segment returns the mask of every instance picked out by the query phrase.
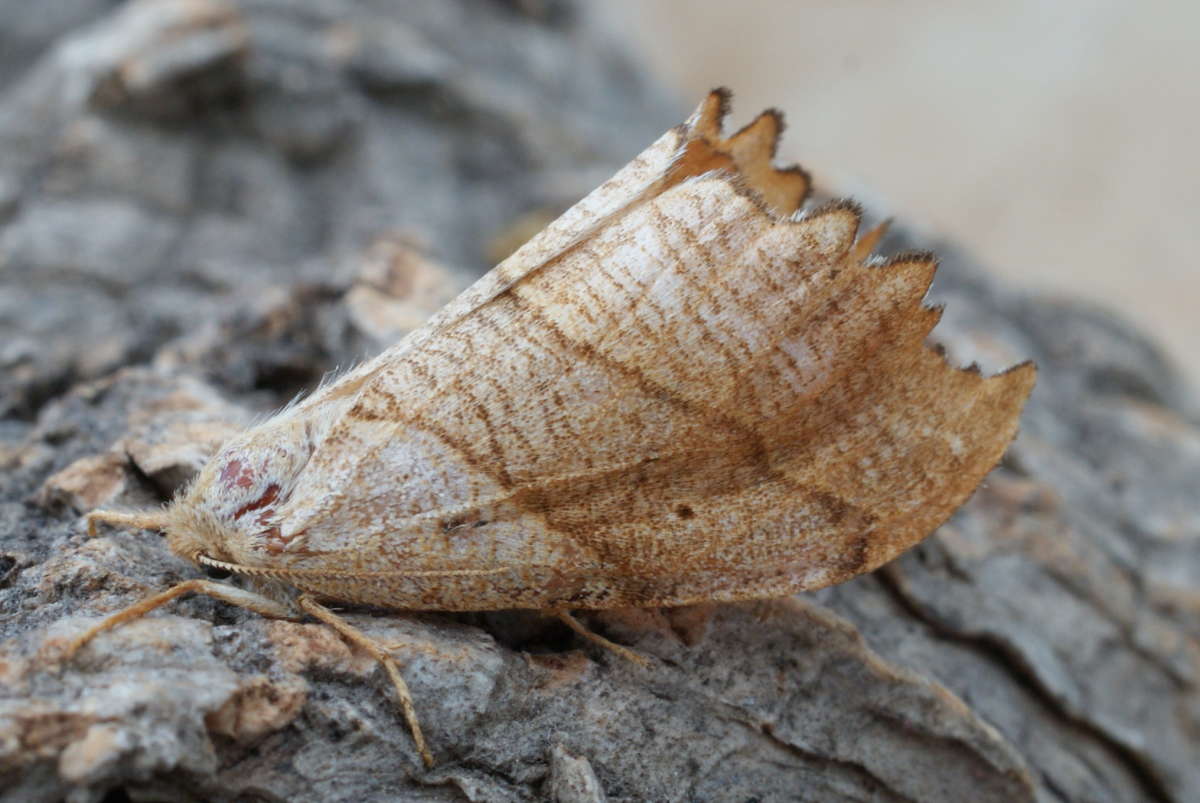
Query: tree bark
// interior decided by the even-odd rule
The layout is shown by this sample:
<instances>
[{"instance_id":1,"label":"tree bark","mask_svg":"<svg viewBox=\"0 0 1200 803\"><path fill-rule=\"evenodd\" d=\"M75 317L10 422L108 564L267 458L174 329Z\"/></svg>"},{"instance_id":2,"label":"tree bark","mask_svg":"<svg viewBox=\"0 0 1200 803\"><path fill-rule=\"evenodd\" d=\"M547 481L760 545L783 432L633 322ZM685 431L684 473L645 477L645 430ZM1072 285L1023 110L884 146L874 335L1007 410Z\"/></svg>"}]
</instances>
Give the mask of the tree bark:
<instances>
[{"instance_id":1,"label":"tree bark","mask_svg":"<svg viewBox=\"0 0 1200 803\"><path fill-rule=\"evenodd\" d=\"M944 258L932 299L948 306L935 335L954 361L996 370L1027 357L1040 363L1040 380L1008 457L950 523L888 567L835 588L771 603L586 615L592 628L652 659L647 670L583 642L559 622L532 614L448 615L347 611L356 626L394 645L438 764L422 767L382 670L319 624L271 621L203 599L189 599L100 637L66 667L55 662L62 645L99 617L197 573L148 533L110 531L86 539L80 514L103 505L157 505L185 483L226 435L320 380L395 341L527 232L599 183L681 117L687 105L668 99L571 4L432 0L400 4L276 0L3 3L0 17L25 19L0 35L0 391L0 794L5 800L100 800L120 790L133 799L262 800L1200 800L1200 437L1194 400L1154 346L1115 318L1091 307L1019 294L977 268L962 249L893 231L883 249L935 248Z\"/></svg>"}]
</instances>

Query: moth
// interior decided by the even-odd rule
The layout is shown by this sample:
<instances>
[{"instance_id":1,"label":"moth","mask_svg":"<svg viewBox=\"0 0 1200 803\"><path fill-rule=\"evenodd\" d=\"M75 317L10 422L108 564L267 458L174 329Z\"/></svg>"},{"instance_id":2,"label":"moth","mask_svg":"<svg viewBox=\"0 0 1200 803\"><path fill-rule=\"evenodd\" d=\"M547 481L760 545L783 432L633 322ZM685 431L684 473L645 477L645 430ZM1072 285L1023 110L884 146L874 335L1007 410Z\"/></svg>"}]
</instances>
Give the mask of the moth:
<instances>
[{"instance_id":1,"label":"moth","mask_svg":"<svg viewBox=\"0 0 1200 803\"><path fill-rule=\"evenodd\" d=\"M422 760L432 763L407 687L388 651L327 606L333 602L404 610L471 611L526 608L553 612L583 635L630 654L583 627L568 611L780 597L844 581L880 566L925 537L963 503L1008 447L1036 374L1030 362L991 377L953 367L925 342L941 311L922 304L936 267L930 254L873 257L882 228L859 235L860 211L845 200L806 209L811 180L802 169L772 166L783 117L771 109L728 138L721 132L730 94L717 89L690 116L395 346L225 444L189 486L164 509L138 513L92 512L88 529L100 522L162 531L172 551L197 565L243 577L248 588L194 578L108 617L73 641L69 656L98 634L187 593L203 593L270 617L318 619L375 656L389 673Z\"/></svg>"}]
</instances>

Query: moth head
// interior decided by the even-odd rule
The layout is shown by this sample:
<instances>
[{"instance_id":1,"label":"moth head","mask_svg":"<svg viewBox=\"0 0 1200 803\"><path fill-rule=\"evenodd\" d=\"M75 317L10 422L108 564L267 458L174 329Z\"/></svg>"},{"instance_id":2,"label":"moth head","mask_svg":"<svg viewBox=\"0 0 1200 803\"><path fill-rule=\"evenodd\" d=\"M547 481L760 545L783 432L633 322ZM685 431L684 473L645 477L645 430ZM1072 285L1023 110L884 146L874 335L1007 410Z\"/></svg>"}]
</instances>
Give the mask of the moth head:
<instances>
[{"instance_id":1,"label":"moth head","mask_svg":"<svg viewBox=\"0 0 1200 803\"><path fill-rule=\"evenodd\" d=\"M251 429L228 441L208 463L192 483L168 508L168 542L173 552L201 564L201 558L242 565L261 563L262 556L283 550L282 522L279 512L286 503L314 448L312 433L305 423L286 417Z\"/></svg>"},{"instance_id":2,"label":"moth head","mask_svg":"<svg viewBox=\"0 0 1200 803\"><path fill-rule=\"evenodd\" d=\"M307 427L284 418L249 430L227 442L190 484L166 508L136 513L97 510L88 515L89 534L94 535L96 522L163 532L172 552L208 570L216 563L254 565L280 546L281 530L278 512L289 497L297 479L312 452L314 442Z\"/></svg>"}]
</instances>

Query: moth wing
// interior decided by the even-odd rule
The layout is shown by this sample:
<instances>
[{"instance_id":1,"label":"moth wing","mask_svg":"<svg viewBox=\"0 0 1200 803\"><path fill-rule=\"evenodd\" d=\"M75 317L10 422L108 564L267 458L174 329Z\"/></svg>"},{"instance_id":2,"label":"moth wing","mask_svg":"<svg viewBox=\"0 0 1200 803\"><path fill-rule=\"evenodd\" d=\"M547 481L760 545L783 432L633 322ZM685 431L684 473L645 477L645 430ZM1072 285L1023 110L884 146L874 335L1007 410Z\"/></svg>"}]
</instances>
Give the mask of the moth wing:
<instances>
[{"instance_id":1,"label":"moth wing","mask_svg":"<svg viewBox=\"0 0 1200 803\"><path fill-rule=\"evenodd\" d=\"M612 177L571 207L430 319L424 331L431 333L465 316L518 281L552 263L554 259L575 244L589 238L593 230L653 190L669 173L672 165L691 132L691 123L686 123L667 132ZM421 333L416 333L414 340L421 340Z\"/></svg>"},{"instance_id":2,"label":"moth wing","mask_svg":"<svg viewBox=\"0 0 1200 803\"><path fill-rule=\"evenodd\" d=\"M938 314L920 304L935 268L927 257L873 265L854 249L859 214L851 205L832 205L800 219L782 218L752 182L754 160L734 147L715 148L703 109L692 128L700 132L674 161L687 175L652 187L587 223L587 236L563 246L566 226L530 251L536 270L513 263L429 327L422 339L384 353L310 462L287 514L297 567L365 571L548 568L557 576L552 592L576 605L665 604L783 594L836 582L877 566L923 537L965 499L1005 450L1034 377L1031 365L990 378L952 368L923 343ZM774 147L751 125L760 159ZM512 603L553 604L555 599L514 599Z\"/></svg>"},{"instance_id":3,"label":"moth wing","mask_svg":"<svg viewBox=\"0 0 1200 803\"><path fill-rule=\"evenodd\" d=\"M434 316L424 328L410 335L408 346L414 346L442 327L465 316L506 289L553 264L557 258L579 244L588 241L598 229L610 224L628 208L676 183L716 168L744 172L766 204L784 217L798 210L812 189L809 175L797 166L778 169L771 163L784 126L781 113L769 109L728 139L721 137L722 122L728 111L730 93L724 89L713 90L682 125L672 128L602 185L584 197Z\"/></svg>"},{"instance_id":4,"label":"moth wing","mask_svg":"<svg viewBox=\"0 0 1200 803\"><path fill-rule=\"evenodd\" d=\"M295 411L330 414L341 408L384 363L400 351L416 348L443 328L468 315L516 283L554 264L557 257L590 238L597 229L613 222L622 212L672 185L707 171L722 169L746 174L754 191L776 215L787 216L797 211L811 193L811 180L807 172L795 165L780 169L772 165L777 143L784 128L782 113L768 109L729 138L722 138L722 122L729 110L730 92L722 88L711 91L685 122L667 132L603 184L584 197L480 279L393 348L355 368L301 402Z\"/></svg>"}]
</instances>

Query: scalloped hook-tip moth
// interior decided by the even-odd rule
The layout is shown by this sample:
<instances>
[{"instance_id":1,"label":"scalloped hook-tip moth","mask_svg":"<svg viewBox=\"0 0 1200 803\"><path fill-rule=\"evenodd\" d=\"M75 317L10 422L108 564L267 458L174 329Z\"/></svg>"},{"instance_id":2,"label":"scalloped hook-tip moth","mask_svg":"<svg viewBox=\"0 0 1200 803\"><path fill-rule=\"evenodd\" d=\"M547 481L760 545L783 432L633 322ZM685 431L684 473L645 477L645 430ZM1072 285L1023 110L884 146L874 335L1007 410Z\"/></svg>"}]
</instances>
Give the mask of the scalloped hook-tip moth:
<instances>
[{"instance_id":1,"label":"scalloped hook-tip moth","mask_svg":"<svg viewBox=\"0 0 1200 803\"><path fill-rule=\"evenodd\" d=\"M860 210L847 201L807 208L811 180L802 169L772 166L782 115L768 110L729 138L721 132L729 95L718 89L695 112L399 343L229 442L166 508L142 513L92 512L88 521L160 530L172 551L196 564L242 577L250 588L192 579L104 619L71 643L68 657L99 633L187 593L203 593L275 618L315 617L378 658L391 678L422 760L432 763L407 687L389 651L324 605L334 601L404 610L472 611L521 608L553 611L577 631L628 655L629 651L588 632L568 611L780 597L845 581L885 563L921 540L959 507L1006 451L1036 374L1030 362L991 377L953 367L925 342L941 311L922 304L936 267L929 254L872 257L882 229L859 235Z\"/></svg>"}]
</instances>

